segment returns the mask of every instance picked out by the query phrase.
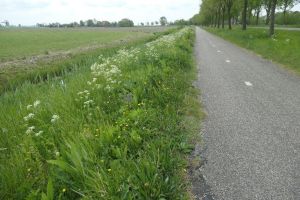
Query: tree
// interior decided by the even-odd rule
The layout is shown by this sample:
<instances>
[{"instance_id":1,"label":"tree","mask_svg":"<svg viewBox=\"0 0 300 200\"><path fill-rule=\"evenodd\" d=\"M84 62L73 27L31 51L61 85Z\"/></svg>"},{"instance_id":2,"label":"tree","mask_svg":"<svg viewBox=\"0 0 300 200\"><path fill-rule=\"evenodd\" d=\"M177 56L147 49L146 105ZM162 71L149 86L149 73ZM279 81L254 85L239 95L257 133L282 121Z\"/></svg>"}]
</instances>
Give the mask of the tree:
<instances>
[{"instance_id":1,"label":"tree","mask_svg":"<svg viewBox=\"0 0 300 200\"><path fill-rule=\"evenodd\" d=\"M258 25L260 12L261 12L262 2L262 0L252 0L253 2L254 8L256 19L256 20L255 24Z\"/></svg>"},{"instance_id":2,"label":"tree","mask_svg":"<svg viewBox=\"0 0 300 200\"><path fill-rule=\"evenodd\" d=\"M167 25L167 18L164 16L163 15L160 19L160 23L162 27L163 26Z\"/></svg>"},{"instance_id":3,"label":"tree","mask_svg":"<svg viewBox=\"0 0 300 200\"><path fill-rule=\"evenodd\" d=\"M133 21L129 19L125 18L123 19L122 20L118 22L118 25L121 27L133 27L134 25Z\"/></svg>"},{"instance_id":4,"label":"tree","mask_svg":"<svg viewBox=\"0 0 300 200\"><path fill-rule=\"evenodd\" d=\"M80 20L80 26L85 26L85 25L84 21Z\"/></svg>"},{"instance_id":5,"label":"tree","mask_svg":"<svg viewBox=\"0 0 300 200\"><path fill-rule=\"evenodd\" d=\"M242 30L246 30L247 24L247 20L246 16L248 4L248 0L244 0L244 4L242 18Z\"/></svg>"},{"instance_id":6,"label":"tree","mask_svg":"<svg viewBox=\"0 0 300 200\"><path fill-rule=\"evenodd\" d=\"M286 14L287 10L291 8L296 4L300 2L300 0L280 0L279 5L280 3L280 7L283 11L284 18L283 23L285 26L286 24Z\"/></svg>"},{"instance_id":7,"label":"tree","mask_svg":"<svg viewBox=\"0 0 300 200\"><path fill-rule=\"evenodd\" d=\"M275 16L275 12L277 4L277 0L271 0L271 8L270 21L269 36L273 36L275 32L274 32Z\"/></svg>"},{"instance_id":8,"label":"tree","mask_svg":"<svg viewBox=\"0 0 300 200\"><path fill-rule=\"evenodd\" d=\"M231 13L231 9L233 5L234 1L232 0L225 0L226 8L227 8L228 22L228 26L230 30L232 29L231 22L232 18Z\"/></svg>"},{"instance_id":9,"label":"tree","mask_svg":"<svg viewBox=\"0 0 300 200\"><path fill-rule=\"evenodd\" d=\"M88 19L90 20L87 20L87 26L89 27L93 27L94 25L94 21L92 19Z\"/></svg>"},{"instance_id":10,"label":"tree","mask_svg":"<svg viewBox=\"0 0 300 200\"><path fill-rule=\"evenodd\" d=\"M265 24L268 25L270 20L270 16L272 4L272 0L263 0L263 4L265 8L266 12L266 19Z\"/></svg>"}]
</instances>

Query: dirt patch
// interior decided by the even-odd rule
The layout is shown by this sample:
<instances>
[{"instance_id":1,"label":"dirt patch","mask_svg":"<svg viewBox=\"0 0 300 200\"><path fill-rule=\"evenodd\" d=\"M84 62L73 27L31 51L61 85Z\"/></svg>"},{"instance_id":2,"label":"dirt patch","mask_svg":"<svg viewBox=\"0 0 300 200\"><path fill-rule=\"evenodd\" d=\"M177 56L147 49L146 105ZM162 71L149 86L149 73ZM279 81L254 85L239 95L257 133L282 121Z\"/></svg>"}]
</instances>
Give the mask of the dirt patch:
<instances>
[{"instance_id":1,"label":"dirt patch","mask_svg":"<svg viewBox=\"0 0 300 200\"><path fill-rule=\"evenodd\" d=\"M203 156L203 152L205 151L205 148L203 148L203 144L196 144L195 148L191 155L189 159L190 166L189 167L189 181L190 179L192 185L191 192L193 196L192 198L196 200L214 200L214 197L212 193L211 194L211 189L209 185L207 184L202 172L202 166L206 164L206 160Z\"/></svg>"}]
</instances>

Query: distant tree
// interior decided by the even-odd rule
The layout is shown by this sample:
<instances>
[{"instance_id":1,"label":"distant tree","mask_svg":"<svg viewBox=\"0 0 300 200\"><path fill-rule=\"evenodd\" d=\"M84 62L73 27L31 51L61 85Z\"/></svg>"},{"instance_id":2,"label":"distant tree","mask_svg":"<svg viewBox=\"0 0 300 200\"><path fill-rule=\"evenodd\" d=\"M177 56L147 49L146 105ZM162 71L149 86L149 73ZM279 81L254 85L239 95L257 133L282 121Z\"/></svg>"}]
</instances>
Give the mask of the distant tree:
<instances>
[{"instance_id":1,"label":"distant tree","mask_svg":"<svg viewBox=\"0 0 300 200\"><path fill-rule=\"evenodd\" d=\"M145 23L141 22L141 26L144 26L144 24Z\"/></svg>"},{"instance_id":2,"label":"distant tree","mask_svg":"<svg viewBox=\"0 0 300 200\"><path fill-rule=\"evenodd\" d=\"M256 18L256 20L255 24L258 25L260 13L261 12L262 4L263 4L262 0L252 0L254 5L254 10Z\"/></svg>"},{"instance_id":3,"label":"distant tree","mask_svg":"<svg viewBox=\"0 0 300 200\"><path fill-rule=\"evenodd\" d=\"M8 20L3 21L5 22L1 22L4 23L6 27L10 26L10 24Z\"/></svg>"},{"instance_id":4,"label":"distant tree","mask_svg":"<svg viewBox=\"0 0 300 200\"><path fill-rule=\"evenodd\" d=\"M150 24L148 21L147 23L146 23L148 27Z\"/></svg>"},{"instance_id":5,"label":"distant tree","mask_svg":"<svg viewBox=\"0 0 300 200\"><path fill-rule=\"evenodd\" d=\"M133 27L134 25L133 21L129 19L125 18L123 19L122 20L118 22L118 25L121 27Z\"/></svg>"},{"instance_id":6,"label":"distant tree","mask_svg":"<svg viewBox=\"0 0 300 200\"><path fill-rule=\"evenodd\" d=\"M296 4L300 2L300 0L280 0L279 3L280 8L283 10L284 19L283 22L284 26L286 23L286 14L287 10L291 8Z\"/></svg>"},{"instance_id":7,"label":"distant tree","mask_svg":"<svg viewBox=\"0 0 300 200\"><path fill-rule=\"evenodd\" d=\"M159 22L157 21L154 22L156 23L154 24L159 25Z\"/></svg>"},{"instance_id":8,"label":"distant tree","mask_svg":"<svg viewBox=\"0 0 300 200\"><path fill-rule=\"evenodd\" d=\"M94 25L94 20L90 19L88 20L87 21L87 26L89 27L93 27Z\"/></svg>"},{"instance_id":9,"label":"distant tree","mask_svg":"<svg viewBox=\"0 0 300 200\"><path fill-rule=\"evenodd\" d=\"M85 26L85 24L83 20L80 20L80 25L81 27Z\"/></svg>"},{"instance_id":10,"label":"distant tree","mask_svg":"<svg viewBox=\"0 0 300 200\"><path fill-rule=\"evenodd\" d=\"M154 22L151 22L151 26L154 26Z\"/></svg>"},{"instance_id":11,"label":"distant tree","mask_svg":"<svg viewBox=\"0 0 300 200\"><path fill-rule=\"evenodd\" d=\"M167 25L167 18L164 16L163 15L160 19L160 23L162 27L163 26Z\"/></svg>"},{"instance_id":12,"label":"distant tree","mask_svg":"<svg viewBox=\"0 0 300 200\"><path fill-rule=\"evenodd\" d=\"M181 20L177 20L172 24L180 26L189 25L189 21L183 20L185 19L179 19Z\"/></svg>"}]
</instances>

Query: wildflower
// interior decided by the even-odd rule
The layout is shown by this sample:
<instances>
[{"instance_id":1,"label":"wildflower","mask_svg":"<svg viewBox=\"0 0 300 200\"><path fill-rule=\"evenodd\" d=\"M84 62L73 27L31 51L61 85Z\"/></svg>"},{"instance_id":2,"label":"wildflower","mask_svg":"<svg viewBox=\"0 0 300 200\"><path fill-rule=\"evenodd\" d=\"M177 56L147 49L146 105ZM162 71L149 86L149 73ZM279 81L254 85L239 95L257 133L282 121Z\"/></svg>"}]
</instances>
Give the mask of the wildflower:
<instances>
[{"instance_id":1,"label":"wildflower","mask_svg":"<svg viewBox=\"0 0 300 200\"><path fill-rule=\"evenodd\" d=\"M34 109L35 108L41 103L39 100L36 100L33 105Z\"/></svg>"},{"instance_id":2,"label":"wildflower","mask_svg":"<svg viewBox=\"0 0 300 200\"><path fill-rule=\"evenodd\" d=\"M43 132L44 131L40 131L36 133L35 136L37 136L37 137L41 135Z\"/></svg>"},{"instance_id":3,"label":"wildflower","mask_svg":"<svg viewBox=\"0 0 300 200\"><path fill-rule=\"evenodd\" d=\"M33 132L35 128L34 126L30 126L32 127L28 127L27 131L26 129L26 134L30 134L33 133Z\"/></svg>"},{"instance_id":4,"label":"wildflower","mask_svg":"<svg viewBox=\"0 0 300 200\"><path fill-rule=\"evenodd\" d=\"M58 114L57 116L56 114L52 116L51 123L54 123L60 118Z\"/></svg>"},{"instance_id":5,"label":"wildflower","mask_svg":"<svg viewBox=\"0 0 300 200\"><path fill-rule=\"evenodd\" d=\"M63 86L65 86L65 84L64 80L61 80L60 84Z\"/></svg>"},{"instance_id":6,"label":"wildflower","mask_svg":"<svg viewBox=\"0 0 300 200\"><path fill-rule=\"evenodd\" d=\"M108 172L111 172L111 169L108 169Z\"/></svg>"},{"instance_id":7,"label":"wildflower","mask_svg":"<svg viewBox=\"0 0 300 200\"><path fill-rule=\"evenodd\" d=\"M56 151L55 154L56 157L59 157L60 156L60 152Z\"/></svg>"},{"instance_id":8,"label":"wildflower","mask_svg":"<svg viewBox=\"0 0 300 200\"><path fill-rule=\"evenodd\" d=\"M31 109L32 107L32 105L27 105L27 110Z\"/></svg>"},{"instance_id":9,"label":"wildflower","mask_svg":"<svg viewBox=\"0 0 300 200\"><path fill-rule=\"evenodd\" d=\"M63 188L62 191L63 193L66 192L66 188Z\"/></svg>"},{"instance_id":10,"label":"wildflower","mask_svg":"<svg viewBox=\"0 0 300 200\"><path fill-rule=\"evenodd\" d=\"M24 117L24 120L27 121L30 119L31 119L35 116L34 115L33 113L29 113L28 115Z\"/></svg>"}]
</instances>

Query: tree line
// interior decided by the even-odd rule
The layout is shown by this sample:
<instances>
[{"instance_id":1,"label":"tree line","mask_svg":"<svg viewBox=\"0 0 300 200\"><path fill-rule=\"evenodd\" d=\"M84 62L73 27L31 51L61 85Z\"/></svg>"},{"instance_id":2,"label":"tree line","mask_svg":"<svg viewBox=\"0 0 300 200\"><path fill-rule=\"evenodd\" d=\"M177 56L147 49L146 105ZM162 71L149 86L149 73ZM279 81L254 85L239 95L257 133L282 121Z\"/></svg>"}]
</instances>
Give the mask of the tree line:
<instances>
[{"instance_id":1,"label":"tree line","mask_svg":"<svg viewBox=\"0 0 300 200\"><path fill-rule=\"evenodd\" d=\"M59 27L133 27L134 25L133 21L129 19L125 18L118 22L100 21L99 21L95 19L89 19L85 21L81 20L80 20L79 24L78 22L74 22L62 24L57 22L53 23L46 24L42 23L37 23L36 26L39 27L48 27L52 28Z\"/></svg>"},{"instance_id":2,"label":"tree line","mask_svg":"<svg viewBox=\"0 0 300 200\"><path fill-rule=\"evenodd\" d=\"M287 24L287 16L289 10L298 3L300 2L300 0L203 0L200 8L200 12L191 19L195 24L199 24L209 26L213 26L219 28L224 28L226 23L228 24L228 28L232 30L232 24L241 24L244 31L252 20L257 26L260 20L260 19L264 18L265 25L269 25L269 34L270 36L274 35L274 26L276 18L276 10L281 10L283 18L283 24ZM261 16L263 12L266 16Z\"/></svg>"}]
</instances>

